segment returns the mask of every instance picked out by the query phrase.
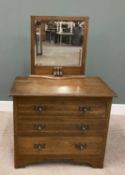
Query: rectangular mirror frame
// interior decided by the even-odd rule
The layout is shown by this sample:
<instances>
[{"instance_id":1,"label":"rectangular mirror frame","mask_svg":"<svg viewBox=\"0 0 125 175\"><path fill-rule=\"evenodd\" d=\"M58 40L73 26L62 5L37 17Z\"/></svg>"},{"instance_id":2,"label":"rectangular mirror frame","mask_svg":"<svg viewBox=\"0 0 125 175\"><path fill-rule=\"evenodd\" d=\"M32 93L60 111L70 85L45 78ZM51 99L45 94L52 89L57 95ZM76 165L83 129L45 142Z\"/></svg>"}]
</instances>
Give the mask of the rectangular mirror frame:
<instances>
[{"instance_id":1,"label":"rectangular mirror frame","mask_svg":"<svg viewBox=\"0 0 125 175\"><path fill-rule=\"evenodd\" d=\"M82 58L81 65L79 66L61 66L63 73L63 75L84 75L85 73L85 69L86 55L87 39L88 29L88 25L89 17L81 17L69 16L71 17L63 16L31 16L31 74L38 75L53 75L53 70L55 66L36 66L35 63L35 55L34 51L35 39L34 41L35 33L35 26L34 21L37 20L45 21L50 20L55 20L76 21L84 21L84 41L82 47Z\"/></svg>"}]
</instances>

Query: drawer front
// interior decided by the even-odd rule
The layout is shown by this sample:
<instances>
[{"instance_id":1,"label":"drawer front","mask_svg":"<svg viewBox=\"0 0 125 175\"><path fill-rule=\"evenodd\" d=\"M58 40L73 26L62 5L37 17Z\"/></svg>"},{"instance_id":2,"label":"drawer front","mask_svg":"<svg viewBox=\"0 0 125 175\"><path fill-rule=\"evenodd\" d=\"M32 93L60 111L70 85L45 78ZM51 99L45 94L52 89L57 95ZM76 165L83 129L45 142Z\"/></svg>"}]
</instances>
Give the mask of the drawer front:
<instances>
[{"instance_id":1,"label":"drawer front","mask_svg":"<svg viewBox=\"0 0 125 175\"><path fill-rule=\"evenodd\" d=\"M51 134L49 135L61 134L62 132L62 136L64 134L72 134L77 135L81 134L86 135L92 134L90 135L98 135L104 133L107 127L107 121L102 119L98 120L94 119L85 119L77 121L79 120L71 121L73 120L67 122L65 121L61 122L57 122L49 121L48 122L43 120L38 120L32 121L22 120L18 122L18 133L23 135L46 135Z\"/></svg>"},{"instance_id":2,"label":"drawer front","mask_svg":"<svg viewBox=\"0 0 125 175\"><path fill-rule=\"evenodd\" d=\"M105 117L106 113L106 103L104 102L97 101L93 100L81 101L60 101L44 101L41 100L37 101L29 102L18 103L17 105L17 109L18 113L21 118L25 117L38 116L44 117L45 116L66 116L66 115L70 117L78 116L87 117L94 117L92 116L99 117Z\"/></svg>"},{"instance_id":3,"label":"drawer front","mask_svg":"<svg viewBox=\"0 0 125 175\"><path fill-rule=\"evenodd\" d=\"M103 149L102 150L103 141L103 137L83 137L85 138L79 137L74 137L76 138L68 137L45 137L41 138L33 137L19 137L18 140L18 148L19 154L26 155L99 155L102 153Z\"/></svg>"}]
</instances>

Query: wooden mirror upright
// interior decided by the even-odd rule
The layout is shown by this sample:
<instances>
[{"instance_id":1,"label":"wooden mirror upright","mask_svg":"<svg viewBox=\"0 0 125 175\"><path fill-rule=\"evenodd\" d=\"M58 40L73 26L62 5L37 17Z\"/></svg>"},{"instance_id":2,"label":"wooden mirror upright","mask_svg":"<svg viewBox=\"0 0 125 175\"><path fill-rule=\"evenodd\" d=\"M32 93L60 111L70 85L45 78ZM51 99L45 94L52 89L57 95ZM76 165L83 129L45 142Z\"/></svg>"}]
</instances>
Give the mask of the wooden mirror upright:
<instances>
[{"instance_id":1,"label":"wooden mirror upright","mask_svg":"<svg viewBox=\"0 0 125 175\"><path fill-rule=\"evenodd\" d=\"M88 22L89 18L87 17L74 17L54 16L32 16L31 19L31 74L38 75L52 75L56 76L75 75L84 75L85 73L86 51L87 40L88 26Z\"/></svg>"}]
</instances>

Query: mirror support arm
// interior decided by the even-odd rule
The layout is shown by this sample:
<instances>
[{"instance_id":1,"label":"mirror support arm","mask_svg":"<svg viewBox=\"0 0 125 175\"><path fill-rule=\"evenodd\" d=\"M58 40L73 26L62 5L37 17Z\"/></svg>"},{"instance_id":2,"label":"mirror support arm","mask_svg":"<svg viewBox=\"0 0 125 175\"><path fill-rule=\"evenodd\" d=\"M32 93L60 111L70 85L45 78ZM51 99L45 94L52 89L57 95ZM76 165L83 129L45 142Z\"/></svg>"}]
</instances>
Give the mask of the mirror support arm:
<instances>
[{"instance_id":1,"label":"mirror support arm","mask_svg":"<svg viewBox=\"0 0 125 175\"><path fill-rule=\"evenodd\" d=\"M56 76L63 76L63 72L62 67L54 67L53 70L53 75Z\"/></svg>"}]
</instances>

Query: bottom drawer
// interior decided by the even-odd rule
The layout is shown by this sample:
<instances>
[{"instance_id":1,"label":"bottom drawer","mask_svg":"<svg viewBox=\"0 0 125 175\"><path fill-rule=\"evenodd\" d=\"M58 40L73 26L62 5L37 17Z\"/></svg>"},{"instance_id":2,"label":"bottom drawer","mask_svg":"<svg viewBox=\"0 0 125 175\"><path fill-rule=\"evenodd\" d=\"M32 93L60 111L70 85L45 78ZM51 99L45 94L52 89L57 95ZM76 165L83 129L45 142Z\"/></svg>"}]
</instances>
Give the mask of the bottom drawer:
<instances>
[{"instance_id":1,"label":"bottom drawer","mask_svg":"<svg viewBox=\"0 0 125 175\"><path fill-rule=\"evenodd\" d=\"M79 137L59 137L53 136L55 137L19 137L18 140L18 145L17 143L19 154L26 155L80 155L100 155L103 151L102 146L103 148L103 137L83 137L85 138Z\"/></svg>"}]
</instances>

